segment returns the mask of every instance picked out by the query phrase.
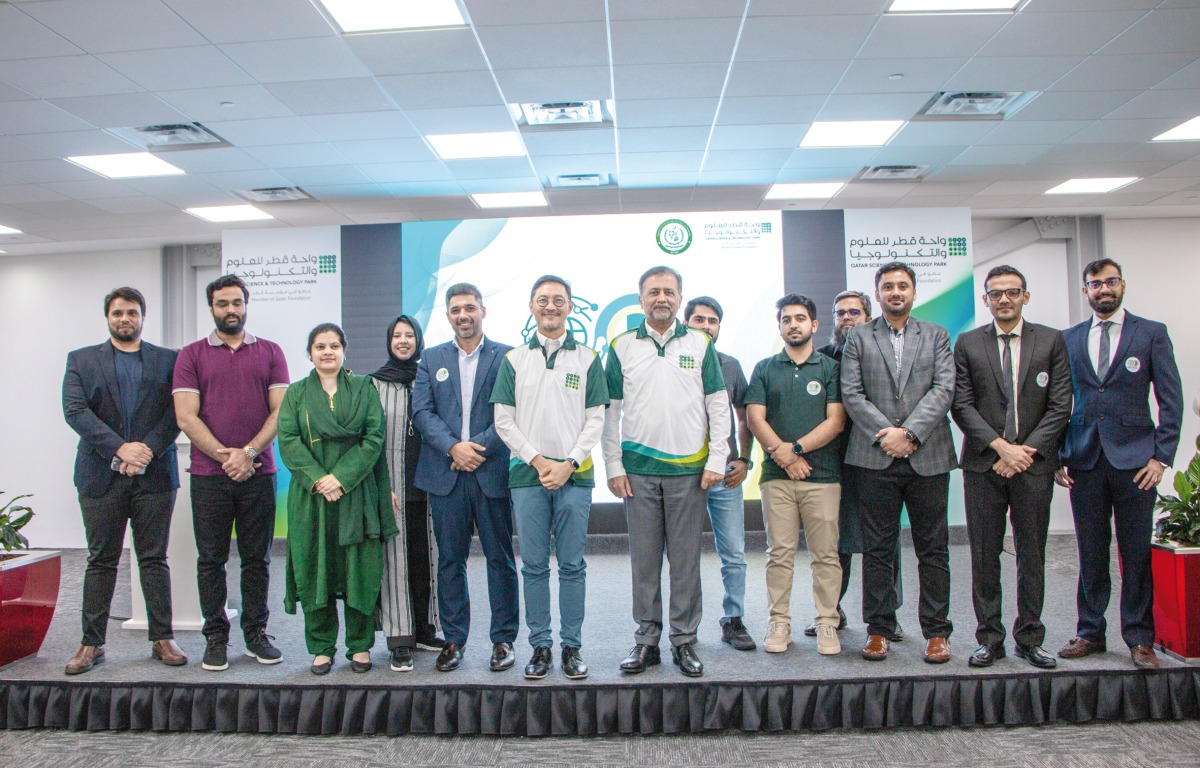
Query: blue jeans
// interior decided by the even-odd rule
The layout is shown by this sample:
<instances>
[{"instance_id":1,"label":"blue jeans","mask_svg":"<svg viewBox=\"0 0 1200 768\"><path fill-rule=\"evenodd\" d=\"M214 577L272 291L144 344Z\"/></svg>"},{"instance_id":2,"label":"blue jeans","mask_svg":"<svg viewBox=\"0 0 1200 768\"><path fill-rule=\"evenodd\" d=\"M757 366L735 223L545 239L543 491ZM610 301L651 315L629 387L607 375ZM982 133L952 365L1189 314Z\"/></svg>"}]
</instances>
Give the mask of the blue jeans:
<instances>
[{"instance_id":1,"label":"blue jeans","mask_svg":"<svg viewBox=\"0 0 1200 768\"><path fill-rule=\"evenodd\" d=\"M540 487L512 488L511 492L521 555L526 615L530 646L549 648L553 646L550 622L549 559L552 533L559 576L560 640L563 647L581 647L581 628L585 613L586 571L585 553L592 489L569 484L553 491Z\"/></svg>"},{"instance_id":2,"label":"blue jeans","mask_svg":"<svg viewBox=\"0 0 1200 768\"><path fill-rule=\"evenodd\" d=\"M707 507L714 535L714 544L721 562L721 573L724 589L722 625L731 618L743 616L746 574L743 491L741 485L735 488L726 488L722 483L708 490Z\"/></svg>"}]
</instances>

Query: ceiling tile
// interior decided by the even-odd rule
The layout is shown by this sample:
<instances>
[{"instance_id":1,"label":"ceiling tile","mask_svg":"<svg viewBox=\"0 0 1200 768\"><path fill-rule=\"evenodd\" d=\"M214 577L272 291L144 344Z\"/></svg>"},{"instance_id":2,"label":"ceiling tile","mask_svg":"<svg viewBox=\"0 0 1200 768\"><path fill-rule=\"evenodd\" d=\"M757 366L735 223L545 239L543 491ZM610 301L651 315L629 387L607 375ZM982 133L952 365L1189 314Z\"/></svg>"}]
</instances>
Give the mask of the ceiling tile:
<instances>
[{"instance_id":1,"label":"ceiling tile","mask_svg":"<svg viewBox=\"0 0 1200 768\"><path fill-rule=\"evenodd\" d=\"M1200 88L1200 59L1197 60L1158 83L1154 88L1161 89Z\"/></svg>"},{"instance_id":2,"label":"ceiling tile","mask_svg":"<svg viewBox=\"0 0 1200 768\"><path fill-rule=\"evenodd\" d=\"M605 0L572 0L568 3L561 0L463 0L472 22L477 26L584 22L589 21L603 21L605 17Z\"/></svg>"},{"instance_id":3,"label":"ceiling tile","mask_svg":"<svg viewBox=\"0 0 1200 768\"><path fill-rule=\"evenodd\" d=\"M298 115L312 115L351 112L363 112L393 110L396 106L391 99L379 86L373 77L321 80L269 84L267 88L283 103Z\"/></svg>"},{"instance_id":4,"label":"ceiling tile","mask_svg":"<svg viewBox=\"0 0 1200 768\"><path fill-rule=\"evenodd\" d=\"M793 0L755 0L750 6L750 17L822 14L856 14L875 15L883 12L892 0L806 0L802 3L798 3Z\"/></svg>"},{"instance_id":5,"label":"ceiling tile","mask_svg":"<svg viewBox=\"0 0 1200 768\"><path fill-rule=\"evenodd\" d=\"M280 117L248 120L212 121L206 124L210 128L235 146L246 147L319 142L323 138L317 130L304 120L298 117Z\"/></svg>"},{"instance_id":6,"label":"ceiling tile","mask_svg":"<svg viewBox=\"0 0 1200 768\"><path fill-rule=\"evenodd\" d=\"M1139 89L1150 88L1189 64L1196 58L1195 54L1170 54L1135 54L1116 56L1092 56L1054 83L1056 90L1075 91Z\"/></svg>"},{"instance_id":7,"label":"ceiling tile","mask_svg":"<svg viewBox=\"0 0 1200 768\"><path fill-rule=\"evenodd\" d=\"M372 74L341 37L312 38L226 44L218 47L222 52L260 83L289 82L363 77Z\"/></svg>"},{"instance_id":8,"label":"ceiling tile","mask_svg":"<svg viewBox=\"0 0 1200 768\"><path fill-rule=\"evenodd\" d=\"M194 174L197 178L217 188L231 192L241 190L290 186L289 180L272 170L264 169L257 170L231 171Z\"/></svg>"},{"instance_id":9,"label":"ceiling tile","mask_svg":"<svg viewBox=\"0 0 1200 768\"><path fill-rule=\"evenodd\" d=\"M708 63L727 63L732 59L740 18L690 18L686 15L678 18L664 17L660 20L614 21L610 24L613 64L621 66L653 64Z\"/></svg>"},{"instance_id":10,"label":"ceiling tile","mask_svg":"<svg viewBox=\"0 0 1200 768\"><path fill-rule=\"evenodd\" d=\"M302 119L324 138L330 141L347 141L392 138L404 138L415 137L417 133L405 113L395 109L388 111L307 116Z\"/></svg>"},{"instance_id":11,"label":"ceiling tile","mask_svg":"<svg viewBox=\"0 0 1200 768\"><path fill-rule=\"evenodd\" d=\"M261 85L243 85L179 90L156 91L156 95L195 121L240 120L290 116L294 113Z\"/></svg>"},{"instance_id":12,"label":"ceiling tile","mask_svg":"<svg viewBox=\"0 0 1200 768\"><path fill-rule=\"evenodd\" d=\"M789 169L828 168L836 168L853 167L856 174L862 166L869 164L878 152L878 148L799 148L794 150L785 167Z\"/></svg>"},{"instance_id":13,"label":"ceiling tile","mask_svg":"<svg viewBox=\"0 0 1200 768\"><path fill-rule=\"evenodd\" d=\"M1174 118L1182 122L1196 116L1200 116L1200 88L1184 90L1154 90L1145 92L1127 102L1123 106L1109 114L1105 118L1116 120L1140 118Z\"/></svg>"},{"instance_id":14,"label":"ceiling tile","mask_svg":"<svg viewBox=\"0 0 1200 768\"><path fill-rule=\"evenodd\" d=\"M334 142L333 146L352 163L432 162L438 159L422 138L407 138L405 139L386 139Z\"/></svg>"},{"instance_id":15,"label":"ceiling tile","mask_svg":"<svg viewBox=\"0 0 1200 768\"><path fill-rule=\"evenodd\" d=\"M1023 164L1030 161L1047 150L1049 145L1000 145L996 146L979 146L966 149L949 164L953 165L990 165Z\"/></svg>"},{"instance_id":16,"label":"ceiling tile","mask_svg":"<svg viewBox=\"0 0 1200 768\"><path fill-rule=\"evenodd\" d=\"M938 167L957 157L966 147L962 145L940 146L910 146L896 145L894 143L880 149L871 161L873 165L928 165L932 167Z\"/></svg>"},{"instance_id":17,"label":"ceiling tile","mask_svg":"<svg viewBox=\"0 0 1200 768\"><path fill-rule=\"evenodd\" d=\"M813 60L798 62L754 62L736 61L733 66L725 93L726 97L760 97L781 98L795 95L828 94L837 83L849 64L849 60ZM685 77L685 72L677 72L676 77ZM668 88L668 84L664 82L663 87Z\"/></svg>"},{"instance_id":18,"label":"ceiling tile","mask_svg":"<svg viewBox=\"0 0 1200 768\"><path fill-rule=\"evenodd\" d=\"M512 131L516 126L506 106L482 106L471 107L416 110L408 110L403 113L420 134L432 134Z\"/></svg>"},{"instance_id":19,"label":"ceiling tile","mask_svg":"<svg viewBox=\"0 0 1200 768\"><path fill-rule=\"evenodd\" d=\"M105 128L129 127L168 124L189 121L187 117L150 93L130 93L101 96L86 96L51 100L52 104L98 127Z\"/></svg>"},{"instance_id":20,"label":"ceiling tile","mask_svg":"<svg viewBox=\"0 0 1200 768\"><path fill-rule=\"evenodd\" d=\"M0 202L24 213L33 216L27 204L51 201L62 201L70 199L62 194L34 184L0 185Z\"/></svg>"},{"instance_id":21,"label":"ceiling tile","mask_svg":"<svg viewBox=\"0 0 1200 768\"><path fill-rule=\"evenodd\" d=\"M612 97L612 81L608 67L567 67L559 69L526 69L496 70L495 76L505 99L511 103L528 103L585 100L606 100Z\"/></svg>"},{"instance_id":22,"label":"ceiling tile","mask_svg":"<svg viewBox=\"0 0 1200 768\"><path fill-rule=\"evenodd\" d=\"M797 125L777 124L766 125L717 126L713 131L709 149L717 150L789 149L789 151L797 147L809 125L803 124Z\"/></svg>"},{"instance_id":23,"label":"ceiling tile","mask_svg":"<svg viewBox=\"0 0 1200 768\"><path fill-rule=\"evenodd\" d=\"M46 189L73 199L84 200L95 204L96 200L138 196L138 192L127 187L119 181L99 178L93 181L57 182L41 185Z\"/></svg>"},{"instance_id":24,"label":"ceiling tile","mask_svg":"<svg viewBox=\"0 0 1200 768\"><path fill-rule=\"evenodd\" d=\"M289 180L291 184L305 187L319 185L326 186L330 185L365 184L373 181L359 167L349 166L317 166L313 167L284 167L274 169Z\"/></svg>"},{"instance_id":25,"label":"ceiling tile","mask_svg":"<svg viewBox=\"0 0 1200 768\"><path fill-rule=\"evenodd\" d=\"M1009 119L1013 121L1076 119L1098 119L1104 117L1137 95L1139 91L1131 90L1117 91L1060 91L1056 89L1041 93Z\"/></svg>"},{"instance_id":26,"label":"ceiling tile","mask_svg":"<svg viewBox=\"0 0 1200 768\"><path fill-rule=\"evenodd\" d=\"M667 128L650 128L622 129L619 133L620 150L623 157L628 153L649 152L669 152L702 151L706 148L710 131L709 127L669 127Z\"/></svg>"},{"instance_id":27,"label":"ceiling tile","mask_svg":"<svg viewBox=\"0 0 1200 768\"><path fill-rule=\"evenodd\" d=\"M615 88L618 104L625 99L648 99L659 98L665 95L674 98L716 97L720 95L728 66L721 64L678 64L674 65L651 65L617 66L614 70Z\"/></svg>"},{"instance_id":28,"label":"ceiling tile","mask_svg":"<svg viewBox=\"0 0 1200 768\"><path fill-rule=\"evenodd\" d=\"M473 30L467 28L419 30L386 34L351 35L344 38L345 42L371 72L377 75L391 75L482 70L488 67Z\"/></svg>"},{"instance_id":29,"label":"ceiling tile","mask_svg":"<svg viewBox=\"0 0 1200 768\"><path fill-rule=\"evenodd\" d=\"M0 60L12 60L47 57L57 57L84 53L79 48L33 19L12 5L0 4Z\"/></svg>"},{"instance_id":30,"label":"ceiling tile","mask_svg":"<svg viewBox=\"0 0 1200 768\"><path fill-rule=\"evenodd\" d=\"M592 129L528 131L523 133L523 139L528 152L532 156L611 154L616 150L614 132L610 126Z\"/></svg>"},{"instance_id":31,"label":"ceiling tile","mask_svg":"<svg viewBox=\"0 0 1200 768\"><path fill-rule=\"evenodd\" d=\"M134 196L92 199L91 204L96 207L113 214L127 214L164 212L178 210L173 206L149 196L133 192Z\"/></svg>"},{"instance_id":32,"label":"ceiling tile","mask_svg":"<svg viewBox=\"0 0 1200 768\"><path fill-rule=\"evenodd\" d=\"M1039 56L1050 50L1058 54L1088 55L1103 47L1137 21L1145 13L1139 10L1107 11L1094 10L1088 13L1086 23L1081 23L1077 13L1044 13L1032 14L1018 13L978 52L985 57L1000 56Z\"/></svg>"},{"instance_id":33,"label":"ceiling tile","mask_svg":"<svg viewBox=\"0 0 1200 768\"><path fill-rule=\"evenodd\" d=\"M967 57L939 57L915 59L856 59L850 63L834 92L840 94L872 94L926 91L930 93L941 90L943 84L966 63ZM890 79L896 75L900 75L899 79Z\"/></svg>"},{"instance_id":34,"label":"ceiling tile","mask_svg":"<svg viewBox=\"0 0 1200 768\"><path fill-rule=\"evenodd\" d=\"M898 133L889 143L889 147L918 146L933 146L968 145L978 140L999 125L999 121L953 120L912 120L902 127Z\"/></svg>"},{"instance_id":35,"label":"ceiling tile","mask_svg":"<svg viewBox=\"0 0 1200 768\"><path fill-rule=\"evenodd\" d=\"M214 172L256 169L264 167L262 163L240 149L228 147L177 151L170 154L172 164L190 173Z\"/></svg>"},{"instance_id":36,"label":"ceiling tile","mask_svg":"<svg viewBox=\"0 0 1200 768\"><path fill-rule=\"evenodd\" d=\"M854 56L875 23L875 17L864 15L819 16L806 14L802 16L770 17L753 16L746 20L738 45L737 58L744 61L815 59L847 59Z\"/></svg>"},{"instance_id":37,"label":"ceiling tile","mask_svg":"<svg viewBox=\"0 0 1200 768\"><path fill-rule=\"evenodd\" d=\"M29 160L56 159L58 155L42 147L26 141L24 135L21 139L5 136L0 136L0 160L5 162ZM9 183L1 180L0 184Z\"/></svg>"},{"instance_id":38,"label":"ceiling tile","mask_svg":"<svg viewBox=\"0 0 1200 768\"><path fill-rule=\"evenodd\" d=\"M799 123L808 123L815 119L817 113L826 97L816 95L781 97L768 96L760 97L732 97L727 95L721 102L717 125L729 125Z\"/></svg>"},{"instance_id":39,"label":"ceiling tile","mask_svg":"<svg viewBox=\"0 0 1200 768\"><path fill-rule=\"evenodd\" d=\"M0 82L0 103L32 100L36 98L33 95L23 90L3 82Z\"/></svg>"},{"instance_id":40,"label":"ceiling tile","mask_svg":"<svg viewBox=\"0 0 1200 768\"><path fill-rule=\"evenodd\" d=\"M736 150L710 149L705 158L703 169L705 173L715 172L736 171L740 169L748 169L757 172L768 170L775 172L784 165L791 156L793 149L761 149L752 147Z\"/></svg>"},{"instance_id":41,"label":"ceiling tile","mask_svg":"<svg viewBox=\"0 0 1200 768\"><path fill-rule=\"evenodd\" d=\"M336 32L322 16L310 0L256 0L249 2L242 0L165 0L163 1L212 43L221 43L329 36L336 36Z\"/></svg>"},{"instance_id":42,"label":"ceiling tile","mask_svg":"<svg viewBox=\"0 0 1200 768\"><path fill-rule=\"evenodd\" d=\"M623 185L628 174L668 173L687 172L694 174L699 171L703 158L703 151L662 151L658 152L626 153L622 152L620 159L621 182Z\"/></svg>"},{"instance_id":43,"label":"ceiling tile","mask_svg":"<svg viewBox=\"0 0 1200 768\"><path fill-rule=\"evenodd\" d=\"M477 179L508 178L527 179L533 176L533 171L529 159L525 157L512 158L473 159L445 161L445 165L455 179Z\"/></svg>"},{"instance_id":44,"label":"ceiling tile","mask_svg":"<svg viewBox=\"0 0 1200 768\"><path fill-rule=\"evenodd\" d=\"M1197 32L1200 28L1200 7L1170 9L1156 9L1149 12L1120 37L1115 39L1101 51L1104 55L1140 53L1155 54L1170 52L1177 52L1195 55L1197 51ZM1088 13L1088 25L1092 23L1096 13Z\"/></svg>"},{"instance_id":45,"label":"ceiling tile","mask_svg":"<svg viewBox=\"0 0 1200 768\"><path fill-rule=\"evenodd\" d=\"M440 161L419 162L361 163L356 168L365 176L364 181L379 183L397 183L415 181L445 181L454 179L454 174ZM337 183L350 183L348 180Z\"/></svg>"},{"instance_id":46,"label":"ceiling tile","mask_svg":"<svg viewBox=\"0 0 1200 768\"><path fill-rule=\"evenodd\" d=\"M662 99L622 99L616 105L618 125L623 128L711 125L720 101L716 98L679 99L666 98Z\"/></svg>"},{"instance_id":47,"label":"ceiling tile","mask_svg":"<svg viewBox=\"0 0 1200 768\"><path fill-rule=\"evenodd\" d=\"M74 132L33 134L22 137L24 141L33 146L43 149L57 157L100 154L109 154L134 152L140 149L103 131L96 130Z\"/></svg>"},{"instance_id":48,"label":"ceiling tile","mask_svg":"<svg viewBox=\"0 0 1200 768\"><path fill-rule=\"evenodd\" d=\"M715 18L741 18L746 4L739 0L656 0L652 3L642 0L608 0L609 16L614 20L664 20L694 18L700 19Z\"/></svg>"},{"instance_id":49,"label":"ceiling tile","mask_svg":"<svg viewBox=\"0 0 1200 768\"><path fill-rule=\"evenodd\" d=\"M245 152L269 167L294 166L344 165L348 162L345 156L329 143L314 143L312 144L298 144L278 146L264 146L248 148Z\"/></svg>"},{"instance_id":50,"label":"ceiling tile","mask_svg":"<svg viewBox=\"0 0 1200 768\"><path fill-rule=\"evenodd\" d=\"M666 189L672 187L693 188L698 181L698 174L694 172L629 172L622 170L620 181L622 197L631 189L646 188ZM655 212L663 210L663 203L639 205L622 203L621 211L626 213L635 212Z\"/></svg>"},{"instance_id":51,"label":"ceiling tile","mask_svg":"<svg viewBox=\"0 0 1200 768\"><path fill-rule=\"evenodd\" d=\"M125 180L125 184L148 195L180 207L186 207L228 204L239 204L245 202L225 191L221 190L193 176L176 176Z\"/></svg>"},{"instance_id":52,"label":"ceiling tile","mask_svg":"<svg viewBox=\"0 0 1200 768\"><path fill-rule=\"evenodd\" d=\"M1155 136L1176 126L1180 120L1169 118L1152 118L1148 119L1120 120L1110 119L1094 122L1064 140L1066 144L1089 143L1141 142L1150 140Z\"/></svg>"},{"instance_id":53,"label":"ceiling tile","mask_svg":"<svg viewBox=\"0 0 1200 768\"><path fill-rule=\"evenodd\" d=\"M816 119L822 121L885 120L907 120L919 112L922 106L929 101L930 93L863 94L845 94L829 96Z\"/></svg>"},{"instance_id":54,"label":"ceiling tile","mask_svg":"<svg viewBox=\"0 0 1200 768\"><path fill-rule=\"evenodd\" d=\"M479 38L491 66L496 69L512 69L605 66L609 63L607 26L602 22L585 23L506 26L489 26L478 29Z\"/></svg>"},{"instance_id":55,"label":"ceiling tile","mask_svg":"<svg viewBox=\"0 0 1200 768\"><path fill-rule=\"evenodd\" d=\"M43 99L67 97L140 92L141 87L102 62L88 55L62 57L0 61L0 78L17 87Z\"/></svg>"},{"instance_id":56,"label":"ceiling tile","mask_svg":"<svg viewBox=\"0 0 1200 768\"><path fill-rule=\"evenodd\" d=\"M0 163L0 174L13 176L27 182L35 184L49 182L82 181L96 180L97 175L80 167L61 159L49 159L9 162Z\"/></svg>"},{"instance_id":57,"label":"ceiling tile","mask_svg":"<svg viewBox=\"0 0 1200 768\"><path fill-rule=\"evenodd\" d=\"M957 90L1042 91L1053 85L1064 90L1087 90L1083 88L1070 88L1060 79L1079 63L1078 57L1068 56L1023 56L1019 57L974 57L958 72L945 83L943 90Z\"/></svg>"},{"instance_id":58,"label":"ceiling tile","mask_svg":"<svg viewBox=\"0 0 1200 768\"><path fill-rule=\"evenodd\" d=\"M617 174L617 158L614 152L604 154L594 154L535 156L531 158L536 170L542 178L549 179L562 175L593 173L602 174Z\"/></svg>"},{"instance_id":59,"label":"ceiling tile","mask_svg":"<svg viewBox=\"0 0 1200 768\"><path fill-rule=\"evenodd\" d=\"M97 58L145 88L151 90L176 90L222 86L253 84L253 78L233 62L215 46L200 46L148 51L135 51L101 54Z\"/></svg>"},{"instance_id":60,"label":"ceiling tile","mask_svg":"<svg viewBox=\"0 0 1200 768\"><path fill-rule=\"evenodd\" d=\"M98 3L93 0L52 0L25 3L20 7L25 13L51 28L68 40L89 53L100 53L151 48L169 48L202 45L207 41L176 14L157 0L123 0L118 3Z\"/></svg>"},{"instance_id":61,"label":"ceiling tile","mask_svg":"<svg viewBox=\"0 0 1200 768\"><path fill-rule=\"evenodd\" d=\"M381 86L395 98L401 109L439 108L494 105L503 105L503 101L491 73L484 71L467 72L435 73L415 75L384 76L377 79Z\"/></svg>"},{"instance_id":62,"label":"ceiling tile","mask_svg":"<svg viewBox=\"0 0 1200 768\"><path fill-rule=\"evenodd\" d=\"M958 14L940 15L901 14L881 16L858 53L858 58L878 58L889 59L922 58L935 51L939 56L967 56L975 54L988 39L1004 26L1011 17L1004 14Z\"/></svg>"},{"instance_id":63,"label":"ceiling tile","mask_svg":"<svg viewBox=\"0 0 1200 768\"><path fill-rule=\"evenodd\" d=\"M976 142L978 146L995 145L1028 144L1055 144L1091 125L1092 121L1080 120L1064 120L1062 121L1036 121L1002 122Z\"/></svg>"}]
</instances>

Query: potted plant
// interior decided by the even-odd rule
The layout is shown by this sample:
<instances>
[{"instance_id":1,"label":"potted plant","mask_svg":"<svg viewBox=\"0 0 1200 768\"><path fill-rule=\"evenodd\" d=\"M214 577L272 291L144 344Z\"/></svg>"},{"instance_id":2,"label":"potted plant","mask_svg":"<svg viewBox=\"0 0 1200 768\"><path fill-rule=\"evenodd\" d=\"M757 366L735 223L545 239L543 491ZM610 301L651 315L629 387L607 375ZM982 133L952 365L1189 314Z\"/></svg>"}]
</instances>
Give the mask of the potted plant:
<instances>
[{"instance_id":1,"label":"potted plant","mask_svg":"<svg viewBox=\"0 0 1200 768\"><path fill-rule=\"evenodd\" d=\"M28 541L20 531L32 518L34 513L29 507L18 503L30 495L14 496L0 507L0 587L0 668L37 654L49 628L57 600L60 577L60 560L58 551L28 551Z\"/></svg>"},{"instance_id":2,"label":"potted plant","mask_svg":"<svg viewBox=\"0 0 1200 768\"><path fill-rule=\"evenodd\" d=\"M1176 495L1159 495L1154 507L1164 513L1155 524L1155 540L1152 546L1152 565L1154 588L1154 618L1157 643L1162 651L1176 658L1190 662L1200 661L1200 437L1197 437L1197 452L1185 470L1176 473L1173 485Z\"/></svg>"}]
</instances>

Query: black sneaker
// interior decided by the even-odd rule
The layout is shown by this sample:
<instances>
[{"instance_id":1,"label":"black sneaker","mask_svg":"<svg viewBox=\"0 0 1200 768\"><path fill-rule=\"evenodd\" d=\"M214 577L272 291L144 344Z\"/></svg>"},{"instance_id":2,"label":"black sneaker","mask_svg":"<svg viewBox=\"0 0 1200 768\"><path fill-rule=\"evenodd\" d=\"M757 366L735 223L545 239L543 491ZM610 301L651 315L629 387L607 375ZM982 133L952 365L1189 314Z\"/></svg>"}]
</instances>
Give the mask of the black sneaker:
<instances>
[{"instance_id":1,"label":"black sneaker","mask_svg":"<svg viewBox=\"0 0 1200 768\"><path fill-rule=\"evenodd\" d=\"M246 639L246 646L244 654L249 657L256 658L259 663L268 665L280 663L282 659L282 652L272 644L273 636L269 635L263 630L259 630L257 633Z\"/></svg>"},{"instance_id":2,"label":"black sneaker","mask_svg":"<svg viewBox=\"0 0 1200 768\"><path fill-rule=\"evenodd\" d=\"M436 634L426 636L418 636L416 640L416 649L420 651L425 651L440 652L445 645L445 640Z\"/></svg>"},{"instance_id":3,"label":"black sneaker","mask_svg":"<svg viewBox=\"0 0 1200 768\"><path fill-rule=\"evenodd\" d=\"M206 649L202 659L202 669L212 671L221 671L228 668L227 651L227 640L224 638L210 638L207 643Z\"/></svg>"},{"instance_id":4,"label":"black sneaker","mask_svg":"<svg viewBox=\"0 0 1200 768\"><path fill-rule=\"evenodd\" d=\"M722 641L731 645L737 650L746 651L754 650L756 645L743 624L741 617L734 616L722 625Z\"/></svg>"},{"instance_id":5,"label":"black sneaker","mask_svg":"<svg viewBox=\"0 0 1200 768\"><path fill-rule=\"evenodd\" d=\"M412 649L405 647L398 647L391 650L390 670L398 672L411 672L414 668L414 663Z\"/></svg>"}]
</instances>

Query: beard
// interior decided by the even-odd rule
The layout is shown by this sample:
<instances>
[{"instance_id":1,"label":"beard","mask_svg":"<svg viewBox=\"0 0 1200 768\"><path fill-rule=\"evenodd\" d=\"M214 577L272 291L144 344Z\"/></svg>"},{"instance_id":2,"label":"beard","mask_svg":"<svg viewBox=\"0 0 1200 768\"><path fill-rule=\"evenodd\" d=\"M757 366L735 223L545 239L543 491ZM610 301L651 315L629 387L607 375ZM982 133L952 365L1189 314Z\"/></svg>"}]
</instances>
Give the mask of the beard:
<instances>
[{"instance_id":1,"label":"beard","mask_svg":"<svg viewBox=\"0 0 1200 768\"><path fill-rule=\"evenodd\" d=\"M812 339L812 334L796 336L788 336L784 337L784 341L787 346L793 348L797 348L802 347Z\"/></svg>"},{"instance_id":2,"label":"beard","mask_svg":"<svg viewBox=\"0 0 1200 768\"><path fill-rule=\"evenodd\" d=\"M843 329L840 325L835 325L835 326L831 335L831 342L836 347L842 346L845 342L852 327Z\"/></svg>"},{"instance_id":3,"label":"beard","mask_svg":"<svg viewBox=\"0 0 1200 768\"><path fill-rule=\"evenodd\" d=\"M1122 303L1123 295L1118 295L1101 298L1093 298L1089 296L1088 303L1095 312L1107 315L1117 311L1120 307Z\"/></svg>"},{"instance_id":4,"label":"beard","mask_svg":"<svg viewBox=\"0 0 1200 768\"><path fill-rule=\"evenodd\" d=\"M110 334L113 339L122 342L131 342L137 340L140 336L140 328L136 327L121 329L114 329L110 327Z\"/></svg>"},{"instance_id":5,"label":"beard","mask_svg":"<svg viewBox=\"0 0 1200 768\"><path fill-rule=\"evenodd\" d=\"M465 323L456 323L454 327L455 333L458 338L469 339L474 337L477 333L478 325L473 321Z\"/></svg>"},{"instance_id":6,"label":"beard","mask_svg":"<svg viewBox=\"0 0 1200 768\"><path fill-rule=\"evenodd\" d=\"M216 324L217 330L223 333L234 335L242 332L246 320L245 315L228 314L220 318L214 318Z\"/></svg>"}]
</instances>

